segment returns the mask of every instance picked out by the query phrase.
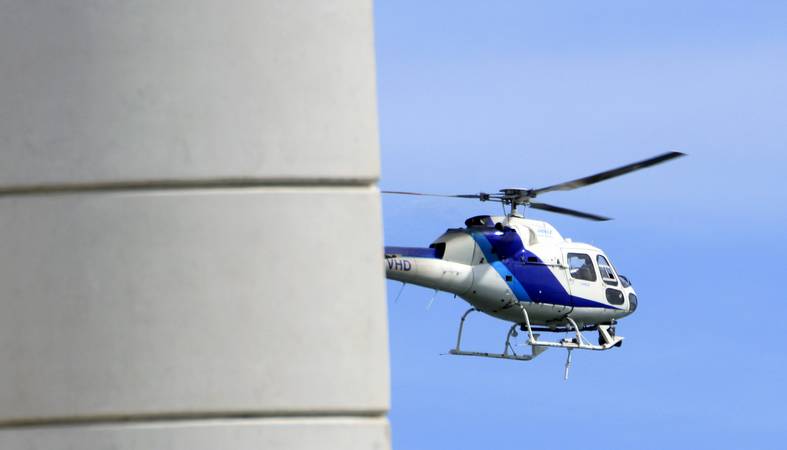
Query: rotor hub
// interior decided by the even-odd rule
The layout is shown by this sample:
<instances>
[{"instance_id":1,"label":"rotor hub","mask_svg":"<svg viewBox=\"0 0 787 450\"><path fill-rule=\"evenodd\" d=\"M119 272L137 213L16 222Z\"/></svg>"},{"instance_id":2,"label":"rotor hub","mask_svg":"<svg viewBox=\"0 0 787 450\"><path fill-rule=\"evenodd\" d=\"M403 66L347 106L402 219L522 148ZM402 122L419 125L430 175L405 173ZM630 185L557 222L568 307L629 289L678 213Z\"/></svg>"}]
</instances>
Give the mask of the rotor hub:
<instances>
[{"instance_id":1,"label":"rotor hub","mask_svg":"<svg viewBox=\"0 0 787 450\"><path fill-rule=\"evenodd\" d=\"M501 200L506 203L513 204L525 204L529 203L532 198L536 197L536 193L532 189L510 188L500 189L501 196Z\"/></svg>"}]
</instances>

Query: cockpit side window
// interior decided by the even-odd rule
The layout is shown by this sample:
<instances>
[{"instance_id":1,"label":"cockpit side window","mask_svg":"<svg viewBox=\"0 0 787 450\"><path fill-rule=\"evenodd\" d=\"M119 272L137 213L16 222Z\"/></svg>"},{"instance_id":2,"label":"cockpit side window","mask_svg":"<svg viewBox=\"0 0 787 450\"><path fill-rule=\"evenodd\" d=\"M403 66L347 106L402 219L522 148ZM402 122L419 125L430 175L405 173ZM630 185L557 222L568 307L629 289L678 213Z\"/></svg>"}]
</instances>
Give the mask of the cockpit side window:
<instances>
[{"instance_id":1,"label":"cockpit side window","mask_svg":"<svg viewBox=\"0 0 787 450\"><path fill-rule=\"evenodd\" d=\"M576 279L591 281L596 281L597 279L596 273L589 255L577 253L568 253L567 257L568 257L569 270L572 277Z\"/></svg>"},{"instance_id":2,"label":"cockpit side window","mask_svg":"<svg viewBox=\"0 0 787 450\"><path fill-rule=\"evenodd\" d=\"M602 255L597 255L597 262L601 276L605 283L609 285L617 286L618 282L616 278L612 268L607 259Z\"/></svg>"}]
</instances>

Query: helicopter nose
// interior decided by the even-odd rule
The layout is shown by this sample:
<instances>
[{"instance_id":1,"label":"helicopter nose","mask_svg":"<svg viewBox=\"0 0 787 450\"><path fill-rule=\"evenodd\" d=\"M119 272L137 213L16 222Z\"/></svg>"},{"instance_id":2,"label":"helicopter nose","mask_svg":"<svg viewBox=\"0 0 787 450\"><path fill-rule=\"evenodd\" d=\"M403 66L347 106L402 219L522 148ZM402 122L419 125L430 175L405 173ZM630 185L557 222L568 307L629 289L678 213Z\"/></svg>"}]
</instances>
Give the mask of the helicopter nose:
<instances>
[{"instance_id":1,"label":"helicopter nose","mask_svg":"<svg viewBox=\"0 0 787 450\"><path fill-rule=\"evenodd\" d=\"M630 292L628 296L629 302L629 313L633 313L637 308L638 303L638 299L635 293L634 292Z\"/></svg>"}]
</instances>

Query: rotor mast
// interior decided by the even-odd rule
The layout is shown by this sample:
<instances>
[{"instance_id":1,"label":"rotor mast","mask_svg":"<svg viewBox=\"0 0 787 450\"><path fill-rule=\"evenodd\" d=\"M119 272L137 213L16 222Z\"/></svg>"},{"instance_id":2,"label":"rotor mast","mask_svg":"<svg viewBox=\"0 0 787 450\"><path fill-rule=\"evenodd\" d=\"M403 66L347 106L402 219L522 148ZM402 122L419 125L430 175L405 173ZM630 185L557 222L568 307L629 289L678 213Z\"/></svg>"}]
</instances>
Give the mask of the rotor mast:
<instances>
[{"instance_id":1,"label":"rotor mast","mask_svg":"<svg viewBox=\"0 0 787 450\"><path fill-rule=\"evenodd\" d=\"M506 215L509 219L511 217L524 218L524 209L529 206L531 197L529 188L528 190L512 188L508 188L500 190L500 194L499 201L505 205L509 205L510 209ZM523 206L522 212L517 211L517 206Z\"/></svg>"}]
</instances>

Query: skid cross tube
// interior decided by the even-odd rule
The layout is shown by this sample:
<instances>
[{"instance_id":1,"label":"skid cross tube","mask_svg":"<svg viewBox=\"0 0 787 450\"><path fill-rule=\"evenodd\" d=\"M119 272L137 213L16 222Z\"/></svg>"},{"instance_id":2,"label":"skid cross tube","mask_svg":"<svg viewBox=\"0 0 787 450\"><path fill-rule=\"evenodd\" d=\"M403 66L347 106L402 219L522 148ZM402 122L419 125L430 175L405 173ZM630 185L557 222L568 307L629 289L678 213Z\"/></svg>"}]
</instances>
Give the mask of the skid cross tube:
<instances>
[{"instance_id":1,"label":"skid cross tube","mask_svg":"<svg viewBox=\"0 0 787 450\"><path fill-rule=\"evenodd\" d=\"M520 304L520 308L523 314L528 335L528 343L534 350L539 347L546 349L549 347L567 348L567 357L564 368L564 380L568 380L569 372L572 362L572 350L579 349L603 351L621 343L623 338L611 336L609 332L610 325L603 325L597 326L604 342L602 345L594 345L589 343L582 334L581 329L572 318L566 316L566 320L577 336L573 339L564 339L558 342L544 341L538 341L538 335L533 334L529 316L525 308Z\"/></svg>"},{"instance_id":2,"label":"skid cross tube","mask_svg":"<svg viewBox=\"0 0 787 450\"><path fill-rule=\"evenodd\" d=\"M581 333L580 328L572 318L566 317L571 329L575 332L576 338L570 340L564 339L558 342L550 341L538 341L538 336L533 333L528 313L524 307L520 304L520 308L523 314L524 322L528 335L528 344L532 346L551 347L574 349L594 350L599 351L606 350L616 345L622 341L623 337L614 337L610 336L607 330L609 326L600 326L599 329L606 335L604 344L600 345L595 345L588 342Z\"/></svg>"}]
</instances>

